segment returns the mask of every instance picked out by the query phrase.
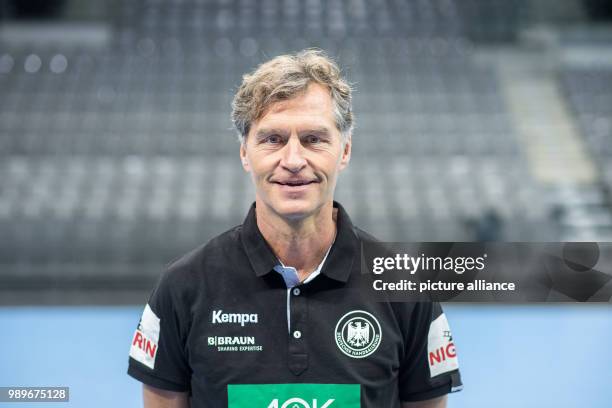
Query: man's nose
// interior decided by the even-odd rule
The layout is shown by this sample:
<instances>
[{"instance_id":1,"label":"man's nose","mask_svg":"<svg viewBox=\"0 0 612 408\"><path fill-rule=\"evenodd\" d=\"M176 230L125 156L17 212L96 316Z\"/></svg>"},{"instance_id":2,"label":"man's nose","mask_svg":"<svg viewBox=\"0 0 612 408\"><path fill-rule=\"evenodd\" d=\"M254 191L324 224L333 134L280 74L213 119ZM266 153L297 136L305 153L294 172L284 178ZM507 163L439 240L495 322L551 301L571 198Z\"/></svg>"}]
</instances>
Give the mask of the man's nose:
<instances>
[{"instance_id":1,"label":"man's nose","mask_svg":"<svg viewBox=\"0 0 612 408\"><path fill-rule=\"evenodd\" d=\"M301 143L299 139L295 137L290 137L287 143L283 149L283 154L282 158L281 165L289 171L293 173L297 173L304 168L307 162L304 156L304 148Z\"/></svg>"}]
</instances>

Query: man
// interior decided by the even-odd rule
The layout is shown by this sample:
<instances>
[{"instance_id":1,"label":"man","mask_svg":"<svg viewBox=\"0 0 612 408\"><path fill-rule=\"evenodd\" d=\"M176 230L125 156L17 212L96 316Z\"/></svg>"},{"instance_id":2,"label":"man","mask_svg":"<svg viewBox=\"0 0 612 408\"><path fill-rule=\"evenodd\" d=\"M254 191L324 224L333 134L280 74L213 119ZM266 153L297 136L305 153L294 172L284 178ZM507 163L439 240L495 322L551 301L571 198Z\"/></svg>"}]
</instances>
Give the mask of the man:
<instances>
[{"instance_id":1,"label":"man","mask_svg":"<svg viewBox=\"0 0 612 408\"><path fill-rule=\"evenodd\" d=\"M150 298L132 342L128 373L144 383L144 407L352 408L357 407L446 407L446 394L462 388L456 356L446 317L437 303L385 303L363 298L359 289L360 242L372 238L354 226L341 205L332 200L338 175L350 162L352 139L351 91L334 62L318 50L306 50L294 55L279 56L261 65L251 75L245 75L233 103L233 120L241 138L240 155L244 169L251 175L256 191L255 201L243 224L217 237L171 264Z\"/></svg>"}]
</instances>

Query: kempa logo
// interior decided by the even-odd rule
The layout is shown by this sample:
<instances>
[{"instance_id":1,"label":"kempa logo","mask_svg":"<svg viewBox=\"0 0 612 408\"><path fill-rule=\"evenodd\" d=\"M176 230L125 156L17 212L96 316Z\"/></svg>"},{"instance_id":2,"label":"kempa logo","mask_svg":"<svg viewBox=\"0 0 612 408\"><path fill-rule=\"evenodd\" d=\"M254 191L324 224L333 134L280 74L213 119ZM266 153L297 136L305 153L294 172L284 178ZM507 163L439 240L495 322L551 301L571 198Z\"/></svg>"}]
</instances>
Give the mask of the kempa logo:
<instances>
[{"instance_id":1,"label":"kempa logo","mask_svg":"<svg viewBox=\"0 0 612 408\"><path fill-rule=\"evenodd\" d=\"M258 314L234 313L225 313L221 310L216 310L212 312L212 324L233 323L238 323L242 326L245 326L246 323L258 323Z\"/></svg>"},{"instance_id":2,"label":"kempa logo","mask_svg":"<svg viewBox=\"0 0 612 408\"><path fill-rule=\"evenodd\" d=\"M341 317L336 326L334 335L337 345L343 353L352 358L364 358L374 353L380 344L382 337L382 333L380 325L377 319L370 313L360 310L356 310L348 313Z\"/></svg>"},{"instance_id":3,"label":"kempa logo","mask_svg":"<svg viewBox=\"0 0 612 408\"><path fill-rule=\"evenodd\" d=\"M333 399L329 399L320 406L317 399L313 399L310 403L300 398L295 397L287 400L281 405L279 405L279 400L277 399L272 400L266 408L327 408L331 406L335 400Z\"/></svg>"}]
</instances>

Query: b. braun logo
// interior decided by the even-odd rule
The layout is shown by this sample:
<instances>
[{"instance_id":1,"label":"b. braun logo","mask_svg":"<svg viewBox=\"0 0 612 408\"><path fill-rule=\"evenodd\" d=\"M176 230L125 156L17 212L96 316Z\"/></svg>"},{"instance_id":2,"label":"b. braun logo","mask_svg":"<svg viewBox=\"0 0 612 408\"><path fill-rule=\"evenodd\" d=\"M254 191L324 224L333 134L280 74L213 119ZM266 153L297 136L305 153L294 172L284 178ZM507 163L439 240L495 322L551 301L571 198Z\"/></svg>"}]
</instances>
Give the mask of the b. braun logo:
<instances>
[{"instance_id":1,"label":"b. braun logo","mask_svg":"<svg viewBox=\"0 0 612 408\"><path fill-rule=\"evenodd\" d=\"M335 400L333 399L329 399L321 405L318 405L318 399L313 399L311 404L301 398L294 397L287 400L281 405L279 405L279 400L275 399L271 401L267 408L327 408L331 406Z\"/></svg>"},{"instance_id":2,"label":"b. braun logo","mask_svg":"<svg viewBox=\"0 0 612 408\"><path fill-rule=\"evenodd\" d=\"M342 352L348 356L354 358L364 358L374 353L381 343L382 335L381 327L377 319L371 314L365 311L357 310L348 313L341 317L335 328L335 340L337 345Z\"/></svg>"}]
</instances>

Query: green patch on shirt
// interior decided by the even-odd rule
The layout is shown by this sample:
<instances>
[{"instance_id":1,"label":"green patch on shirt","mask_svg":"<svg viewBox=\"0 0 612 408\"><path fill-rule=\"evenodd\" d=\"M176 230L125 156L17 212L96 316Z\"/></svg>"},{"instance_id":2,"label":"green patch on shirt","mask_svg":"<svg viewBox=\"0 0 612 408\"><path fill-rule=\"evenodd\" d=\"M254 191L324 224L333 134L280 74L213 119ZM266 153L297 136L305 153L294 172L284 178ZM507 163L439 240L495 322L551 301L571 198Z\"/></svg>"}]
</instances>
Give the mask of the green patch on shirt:
<instances>
[{"instance_id":1,"label":"green patch on shirt","mask_svg":"<svg viewBox=\"0 0 612 408\"><path fill-rule=\"evenodd\" d=\"M360 384L249 384L247 385L228 385L228 408L360 408Z\"/></svg>"}]
</instances>

